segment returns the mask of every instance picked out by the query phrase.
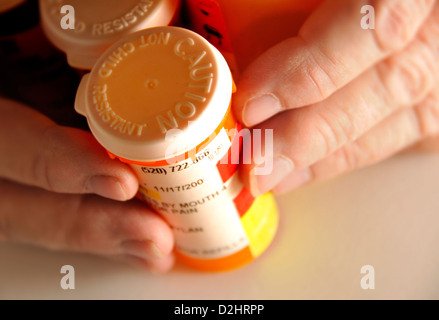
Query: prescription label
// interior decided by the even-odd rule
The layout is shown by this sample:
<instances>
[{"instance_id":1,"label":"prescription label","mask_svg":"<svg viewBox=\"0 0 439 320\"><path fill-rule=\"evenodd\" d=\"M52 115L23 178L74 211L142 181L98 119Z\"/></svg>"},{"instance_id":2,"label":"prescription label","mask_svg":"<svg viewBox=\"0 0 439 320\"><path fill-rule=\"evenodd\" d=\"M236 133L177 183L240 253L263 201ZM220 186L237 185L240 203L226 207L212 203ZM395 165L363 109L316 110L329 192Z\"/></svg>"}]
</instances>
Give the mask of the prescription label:
<instances>
[{"instance_id":1,"label":"prescription label","mask_svg":"<svg viewBox=\"0 0 439 320\"><path fill-rule=\"evenodd\" d=\"M241 222L240 207L235 199L242 195L244 188L238 177L236 171L226 176L219 169L221 160L224 160L232 145L231 140L223 127L210 143L197 153L191 157L179 162L155 167L150 166L132 165L140 180L140 197L164 217L174 231L177 249L182 253L191 257L201 259L214 259L224 257L235 253L249 246L249 241Z\"/></svg>"}]
</instances>

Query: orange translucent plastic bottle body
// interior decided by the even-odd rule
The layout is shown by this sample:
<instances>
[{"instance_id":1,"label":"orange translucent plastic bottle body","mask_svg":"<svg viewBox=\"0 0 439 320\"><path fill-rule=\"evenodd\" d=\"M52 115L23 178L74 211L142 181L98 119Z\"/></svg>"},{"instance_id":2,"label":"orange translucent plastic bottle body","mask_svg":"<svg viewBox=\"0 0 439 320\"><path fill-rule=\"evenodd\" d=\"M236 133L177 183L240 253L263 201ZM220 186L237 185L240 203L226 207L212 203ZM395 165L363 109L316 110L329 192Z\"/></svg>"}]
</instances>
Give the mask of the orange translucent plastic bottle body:
<instances>
[{"instance_id":1,"label":"orange translucent plastic bottle body","mask_svg":"<svg viewBox=\"0 0 439 320\"><path fill-rule=\"evenodd\" d=\"M288 37L295 36L308 15L320 4L323 0L275 0L271 1L263 0L185 0L188 11L194 21L190 21L191 28L204 36L224 53L229 63L233 60L228 57L229 52L233 51L240 71L267 49ZM199 15L197 10L202 11Z\"/></svg>"}]
</instances>

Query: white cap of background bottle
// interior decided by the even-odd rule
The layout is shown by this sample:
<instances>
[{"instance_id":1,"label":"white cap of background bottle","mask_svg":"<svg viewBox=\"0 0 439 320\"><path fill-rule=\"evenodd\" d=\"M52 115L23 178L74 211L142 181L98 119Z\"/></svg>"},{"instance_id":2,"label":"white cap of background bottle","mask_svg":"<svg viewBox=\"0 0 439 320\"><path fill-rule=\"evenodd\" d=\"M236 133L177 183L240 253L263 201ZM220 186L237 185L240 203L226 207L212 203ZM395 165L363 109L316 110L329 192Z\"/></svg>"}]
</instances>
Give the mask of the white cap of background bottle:
<instances>
[{"instance_id":1,"label":"white cap of background bottle","mask_svg":"<svg viewBox=\"0 0 439 320\"><path fill-rule=\"evenodd\" d=\"M53 44L66 54L68 62L71 66L80 69L90 70L102 53L116 41L130 33L150 27L163 26L169 25L177 19L181 1L177 0L76 0L72 1L64 0L39 0L41 20L44 31ZM68 29L71 22L67 18L67 14L71 14L74 12L74 29ZM61 9L67 5L71 6L73 10L65 10L63 14Z\"/></svg>"}]
</instances>

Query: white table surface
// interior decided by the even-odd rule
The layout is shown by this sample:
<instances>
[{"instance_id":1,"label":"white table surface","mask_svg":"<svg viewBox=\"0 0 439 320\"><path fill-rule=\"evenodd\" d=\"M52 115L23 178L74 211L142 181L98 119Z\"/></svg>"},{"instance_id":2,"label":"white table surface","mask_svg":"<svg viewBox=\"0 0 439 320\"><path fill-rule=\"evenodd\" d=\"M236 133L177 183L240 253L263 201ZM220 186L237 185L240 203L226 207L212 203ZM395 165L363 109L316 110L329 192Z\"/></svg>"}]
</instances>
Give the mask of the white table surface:
<instances>
[{"instance_id":1,"label":"white table surface","mask_svg":"<svg viewBox=\"0 0 439 320\"><path fill-rule=\"evenodd\" d=\"M0 244L0 299L309 299L439 299L439 154L405 154L375 166L348 174L331 181L304 188L278 198L281 214L281 226L276 238L269 250L258 260L239 270L218 274L196 273L179 265L169 274L159 276L149 274L142 270L89 255L52 252L29 246L13 244ZM60 270L63 265L73 265L76 273L76 289L67 291L60 288ZM375 290L363 290L360 285L361 277L360 270L363 265L372 265L375 270Z\"/></svg>"}]
</instances>

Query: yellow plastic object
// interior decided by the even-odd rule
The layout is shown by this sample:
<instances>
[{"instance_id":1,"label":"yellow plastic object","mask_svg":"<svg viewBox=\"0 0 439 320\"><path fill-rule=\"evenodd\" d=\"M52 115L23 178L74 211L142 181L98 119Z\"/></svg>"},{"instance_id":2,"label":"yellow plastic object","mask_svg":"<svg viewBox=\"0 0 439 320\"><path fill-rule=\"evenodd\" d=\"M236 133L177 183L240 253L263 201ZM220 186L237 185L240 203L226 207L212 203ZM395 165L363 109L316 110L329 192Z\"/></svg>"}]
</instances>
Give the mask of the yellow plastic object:
<instances>
[{"instance_id":1,"label":"yellow plastic object","mask_svg":"<svg viewBox=\"0 0 439 320\"><path fill-rule=\"evenodd\" d=\"M273 239L277 231L279 219L277 205L274 197L270 192L255 199L254 203L244 216L240 219L242 223L250 242L250 249L254 257L258 257L266 250Z\"/></svg>"}]
</instances>

